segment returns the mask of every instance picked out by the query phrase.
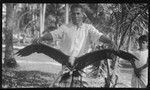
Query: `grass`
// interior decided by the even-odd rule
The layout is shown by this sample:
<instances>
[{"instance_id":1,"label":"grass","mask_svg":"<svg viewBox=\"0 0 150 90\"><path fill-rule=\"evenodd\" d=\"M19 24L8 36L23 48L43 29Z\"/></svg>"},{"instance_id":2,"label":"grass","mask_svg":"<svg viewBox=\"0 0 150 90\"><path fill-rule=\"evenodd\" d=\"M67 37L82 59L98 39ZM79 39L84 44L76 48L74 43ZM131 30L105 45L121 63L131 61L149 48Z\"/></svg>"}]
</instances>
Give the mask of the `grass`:
<instances>
[{"instance_id":1,"label":"grass","mask_svg":"<svg viewBox=\"0 0 150 90\"><path fill-rule=\"evenodd\" d=\"M49 73L47 73L39 71L18 71L2 68L2 88L51 88L51 85L55 78L56 76L57 78L57 74ZM59 84L57 83L59 82L56 83L54 87L69 87L70 80L67 80L67 82ZM79 87L79 84L76 84L76 87Z\"/></svg>"},{"instance_id":2,"label":"grass","mask_svg":"<svg viewBox=\"0 0 150 90\"><path fill-rule=\"evenodd\" d=\"M55 74L49 73L46 73L38 71L19 71L11 70L7 70L3 68L2 73L2 88L48 88L51 84L51 82L55 79L53 78L58 75Z\"/></svg>"},{"instance_id":3,"label":"grass","mask_svg":"<svg viewBox=\"0 0 150 90\"><path fill-rule=\"evenodd\" d=\"M54 80L54 79L57 75L58 74L43 72L35 70L33 70L25 71L27 70L21 71L10 69L2 68L2 88L51 88L51 85ZM130 74L126 72L122 72L121 70L121 73L117 73L117 74L119 77L118 83L116 87L116 88L120 87L121 88L126 88L130 87L130 84L131 74ZM84 86L89 87L99 87L97 88L103 87L105 83L104 82L103 78L97 77L99 78L83 77L83 81L88 83L89 84ZM58 81L56 84L56 87L65 87L64 85L66 84L58 84ZM67 83L66 85L68 86L69 84ZM77 86L78 88L78 83Z\"/></svg>"}]
</instances>

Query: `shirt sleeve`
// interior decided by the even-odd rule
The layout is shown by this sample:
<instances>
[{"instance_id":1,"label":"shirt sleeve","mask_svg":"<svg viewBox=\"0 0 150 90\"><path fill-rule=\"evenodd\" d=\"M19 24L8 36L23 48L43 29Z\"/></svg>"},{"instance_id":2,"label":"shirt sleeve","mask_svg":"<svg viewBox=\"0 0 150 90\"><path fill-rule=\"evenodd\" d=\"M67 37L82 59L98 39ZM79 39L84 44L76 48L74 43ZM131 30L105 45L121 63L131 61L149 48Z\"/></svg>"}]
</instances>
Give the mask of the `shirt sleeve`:
<instances>
[{"instance_id":1,"label":"shirt sleeve","mask_svg":"<svg viewBox=\"0 0 150 90\"><path fill-rule=\"evenodd\" d=\"M63 37L64 32L65 28L64 30L64 25L63 25L59 27L55 30L50 32L52 35L54 41L59 40Z\"/></svg>"},{"instance_id":2,"label":"shirt sleeve","mask_svg":"<svg viewBox=\"0 0 150 90\"><path fill-rule=\"evenodd\" d=\"M104 34L100 32L93 26L91 24L89 27L89 31L90 37L92 42L97 43L99 43L99 40L98 42L99 38Z\"/></svg>"}]
</instances>

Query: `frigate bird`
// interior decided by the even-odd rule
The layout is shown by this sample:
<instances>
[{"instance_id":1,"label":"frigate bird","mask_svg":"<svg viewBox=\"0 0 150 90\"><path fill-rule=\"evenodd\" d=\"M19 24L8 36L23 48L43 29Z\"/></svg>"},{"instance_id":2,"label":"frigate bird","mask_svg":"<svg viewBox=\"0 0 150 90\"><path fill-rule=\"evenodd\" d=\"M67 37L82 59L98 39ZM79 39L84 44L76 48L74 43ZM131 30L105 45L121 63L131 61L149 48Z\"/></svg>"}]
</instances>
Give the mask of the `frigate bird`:
<instances>
[{"instance_id":1,"label":"frigate bird","mask_svg":"<svg viewBox=\"0 0 150 90\"><path fill-rule=\"evenodd\" d=\"M42 53L52 58L59 63L63 65L66 65L67 67L70 71L66 73L63 76L62 73L64 71L60 71L62 72L58 74L60 74L53 83L52 86L57 81L60 76L62 76L61 80L59 81L61 82L66 80L71 77L78 77L82 75L79 73L83 72L83 69L89 65L93 64L93 63L98 61L101 60L111 59L114 57L112 56L117 56L132 63L136 60L138 60L138 58L131 54L127 52L120 50L106 49L95 51L88 53L85 54L85 55L78 57L75 58L75 61L73 67L69 62L69 56L64 54L64 53L59 50L46 45L41 43L36 43L38 44L32 44L20 50L16 53L19 56L27 56L32 54L36 52L38 53ZM69 73L70 72L72 73Z\"/></svg>"}]
</instances>

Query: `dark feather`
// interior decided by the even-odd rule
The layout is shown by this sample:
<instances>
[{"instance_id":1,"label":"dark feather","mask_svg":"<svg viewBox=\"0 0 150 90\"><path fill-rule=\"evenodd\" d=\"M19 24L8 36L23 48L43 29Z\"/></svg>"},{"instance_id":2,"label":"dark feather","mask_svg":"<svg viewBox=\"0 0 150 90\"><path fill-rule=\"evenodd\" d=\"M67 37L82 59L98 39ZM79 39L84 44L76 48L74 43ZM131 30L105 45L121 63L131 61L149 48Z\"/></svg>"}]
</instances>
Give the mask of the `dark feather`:
<instances>
[{"instance_id":1,"label":"dark feather","mask_svg":"<svg viewBox=\"0 0 150 90\"><path fill-rule=\"evenodd\" d=\"M66 72L68 73L64 73L61 78L59 82L60 83L64 82L70 78L70 72Z\"/></svg>"},{"instance_id":2,"label":"dark feather","mask_svg":"<svg viewBox=\"0 0 150 90\"><path fill-rule=\"evenodd\" d=\"M18 51L16 54L18 54L18 56L27 56L36 52L38 53L42 53L52 58L56 61L64 65L65 63L65 65L69 63L68 62L69 56L66 55L60 51L49 46L39 43L40 44L32 44Z\"/></svg>"},{"instance_id":3,"label":"dark feather","mask_svg":"<svg viewBox=\"0 0 150 90\"><path fill-rule=\"evenodd\" d=\"M74 68L78 70L80 70L91 64L100 60L110 59L114 58L111 56L116 55L114 56L119 56L119 57L129 61L133 61L138 60L135 56L127 52L119 50L120 51L116 51L111 49L103 49L103 50L91 52L86 54L82 56L77 58L75 62L75 66L76 65Z\"/></svg>"},{"instance_id":4,"label":"dark feather","mask_svg":"<svg viewBox=\"0 0 150 90\"><path fill-rule=\"evenodd\" d=\"M101 51L96 51L88 53L82 56L77 58L75 61L75 66L76 64L75 68L78 70L79 69L80 70L91 64L100 60L102 60L110 58L108 54L109 54L109 50L99 50Z\"/></svg>"},{"instance_id":5,"label":"dark feather","mask_svg":"<svg viewBox=\"0 0 150 90\"><path fill-rule=\"evenodd\" d=\"M137 58L137 57L130 53L120 50L118 51L117 51L116 55L123 59L130 61L140 60Z\"/></svg>"},{"instance_id":6,"label":"dark feather","mask_svg":"<svg viewBox=\"0 0 150 90\"><path fill-rule=\"evenodd\" d=\"M81 76L81 75L78 70L74 70L76 71L73 71L73 75L74 77L78 77Z\"/></svg>"}]
</instances>

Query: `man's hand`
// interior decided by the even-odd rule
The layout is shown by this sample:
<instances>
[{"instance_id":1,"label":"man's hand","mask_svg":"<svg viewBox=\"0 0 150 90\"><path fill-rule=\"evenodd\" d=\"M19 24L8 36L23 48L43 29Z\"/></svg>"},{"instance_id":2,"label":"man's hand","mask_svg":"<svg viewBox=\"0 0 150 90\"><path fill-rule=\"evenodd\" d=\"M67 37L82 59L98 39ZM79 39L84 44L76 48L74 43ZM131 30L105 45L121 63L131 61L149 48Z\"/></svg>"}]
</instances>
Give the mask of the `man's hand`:
<instances>
[{"instance_id":1,"label":"man's hand","mask_svg":"<svg viewBox=\"0 0 150 90\"><path fill-rule=\"evenodd\" d=\"M112 49L117 50L117 45L111 40L107 37L103 35L102 35L99 40L100 41L104 43L105 44L107 44L108 48Z\"/></svg>"},{"instance_id":2,"label":"man's hand","mask_svg":"<svg viewBox=\"0 0 150 90\"><path fill-rule=\"evenodd\" d=\"M34 40L33 38L32 44L39 44L41 42L41 38L35 38Z\"/></svg>"},{"instance_id":3,"label":"man's hand","mask_svg":"<svg viewBox=\"0 0 150 90\"><path fill-rule=\"evenodd\" d=\"M51 33L48 33L42 36L43 37L33 39L32 43L35 44L37 44L41 42L42 41L51 41L52 42L53 41L53 37L52 37Z\"/></svg>"}]
</instances>

